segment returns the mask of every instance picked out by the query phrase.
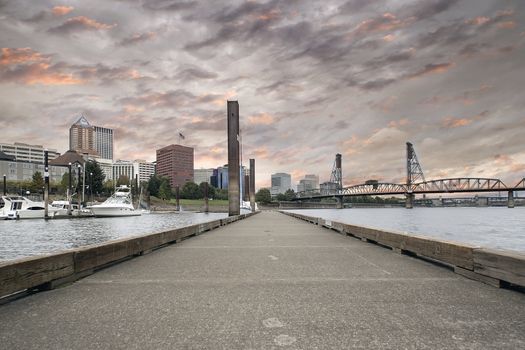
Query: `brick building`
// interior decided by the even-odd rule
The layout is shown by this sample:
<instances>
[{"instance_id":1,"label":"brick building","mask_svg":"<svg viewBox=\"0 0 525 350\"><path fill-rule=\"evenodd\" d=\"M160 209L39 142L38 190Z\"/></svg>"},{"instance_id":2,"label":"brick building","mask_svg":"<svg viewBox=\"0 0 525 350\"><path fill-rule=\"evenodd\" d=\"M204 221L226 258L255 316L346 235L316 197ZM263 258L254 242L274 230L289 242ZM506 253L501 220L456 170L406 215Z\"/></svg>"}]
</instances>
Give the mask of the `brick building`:
<instances>
[{"instance_id":1,"label":"brick building","mask_svg":"<svg viewBox=\"0 0 525 350\"><path fill-rule=\"evenodd\" d=\"M170 183L172 187L178 186L182 187L186 182L193 181L194 177L194 148L172 144L156 151L156 159L157 163L156 168L157 175L170 178Z\"/></svg>"}]
</instances>

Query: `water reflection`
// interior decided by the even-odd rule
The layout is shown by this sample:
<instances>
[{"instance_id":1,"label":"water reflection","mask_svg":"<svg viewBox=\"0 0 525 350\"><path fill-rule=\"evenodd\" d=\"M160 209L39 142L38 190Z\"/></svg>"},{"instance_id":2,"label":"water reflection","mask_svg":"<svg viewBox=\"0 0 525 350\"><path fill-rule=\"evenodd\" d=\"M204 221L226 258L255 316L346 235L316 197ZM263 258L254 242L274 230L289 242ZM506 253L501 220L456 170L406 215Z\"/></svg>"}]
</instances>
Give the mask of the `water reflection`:
<instances>
[{"instance_id":1,"label":"water reflection","mask_svg":"<svg viewBox=\"0 0 525 350\"><path fill-rule=\"evenodd\" d=\"M115 218L94 218L43 220L28 220L10 221L0 220L0 260L10 260L18 258L44 254L66 249L95 244L126 237L137 236L215 220L227 217L227 213L199 213L181 212L180 213L148 214L140 216Z\"/></svg>"}]
</instances>

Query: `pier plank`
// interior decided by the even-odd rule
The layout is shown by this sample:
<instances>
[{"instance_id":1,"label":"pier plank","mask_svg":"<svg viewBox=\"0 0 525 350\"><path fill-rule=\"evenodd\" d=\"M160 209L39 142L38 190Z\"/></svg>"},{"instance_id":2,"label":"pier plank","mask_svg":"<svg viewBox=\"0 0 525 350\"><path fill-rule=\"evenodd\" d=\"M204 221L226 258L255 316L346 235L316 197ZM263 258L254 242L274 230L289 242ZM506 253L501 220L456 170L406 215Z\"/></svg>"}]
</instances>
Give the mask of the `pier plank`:
<instances>
[{"instance_id":1,"label":"pier plank","mask_svg":"<svg viewBox=\"0 0 525 350\"><path fill-rule=\"evenodd\" d=\"M521 254L517 252L480 248L474 250L474 271L480 274L505 281L520 286L525 287L525 254Z\"/></svg>"},{"instance_id":2,"label":"pier plank","mask_svg":"<svg viewBox=\"0 0 525 350\"><path fill-rule=\"evenodd\" d=\"M73 253L69 252L61 253L44 257L36 257L19 260L14 263L7 262L0 265L0 296L4 296L40 285L55 279L61 278L73 274L74 270Z\"/></svg>"}]
</instances>

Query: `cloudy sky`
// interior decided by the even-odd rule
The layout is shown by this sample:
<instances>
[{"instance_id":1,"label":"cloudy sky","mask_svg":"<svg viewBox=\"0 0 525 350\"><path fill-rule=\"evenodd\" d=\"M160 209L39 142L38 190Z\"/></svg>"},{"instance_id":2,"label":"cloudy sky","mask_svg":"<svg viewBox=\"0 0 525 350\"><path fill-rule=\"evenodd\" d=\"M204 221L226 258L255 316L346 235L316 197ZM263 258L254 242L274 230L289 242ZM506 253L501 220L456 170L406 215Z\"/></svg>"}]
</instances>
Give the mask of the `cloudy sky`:
<instances>
[{"instance_id":1,"label":"cloudy sky","mask_svg":"<svg viewBox=\"0 0 525 350\"><path fill-rule=\"evenodd\" d=\"M185 144L195 148L195 168L219 166L227 162L226 131L226 100L239 100L244 160L256 158L257 187L269 185L271 172L291 172L294 184L305 174L319 174L322 181L328 180L336 153L342 153L344 185L360 183L367 179L402 182L405 176L405 141L413 143L427 179L458 176L497 177L512 185L525 176L525 1L519 0L327 0L323 1L279 0L259 1L127 0L52 1L0 0L0 142L24 142L67 151L69 127L82 112L93 125L114 128L116 158L155 160L155 149L177 142L178 130L186 134Z\"/></svg>"}]
</instances>

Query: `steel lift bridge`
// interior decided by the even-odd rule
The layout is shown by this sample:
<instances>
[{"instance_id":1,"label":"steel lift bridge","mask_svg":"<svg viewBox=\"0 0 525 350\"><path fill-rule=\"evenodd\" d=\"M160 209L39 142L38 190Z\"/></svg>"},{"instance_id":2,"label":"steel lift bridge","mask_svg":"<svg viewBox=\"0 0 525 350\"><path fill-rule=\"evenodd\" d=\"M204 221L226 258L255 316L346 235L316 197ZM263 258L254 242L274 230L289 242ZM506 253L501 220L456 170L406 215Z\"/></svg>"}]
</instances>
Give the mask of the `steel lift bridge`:
<instances>
[{"instance_id":1,"label":"steel lift bridge","mask_svg":"<svg viewBox=\"0 0 525 350\"><path fill-rule=\"evenodd\" d=\"M342 186L342 166L341 155L337 153L331 176L330 183L337 184L330 188L316 189L298 192L295 201L300 200L322 198L336 198L338 202L338 207L342 209L343 197L348 196L383 195L404 195L406 198L406 208L413 208L414 198L416 194L454 193L471 192L477 193L486 192L493 192L508 191L508 208L514 208L514 191L525 191L525 177L513 187L507 187L500 179L490 178L474 178L470 177L458 178L446 178L426 181L412 143L406 142L406 163L407 175L405 184L387 183L383 183L371 180L361 184L345 187Z\"/></svg>"}]
</instances>

